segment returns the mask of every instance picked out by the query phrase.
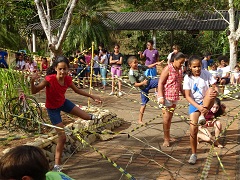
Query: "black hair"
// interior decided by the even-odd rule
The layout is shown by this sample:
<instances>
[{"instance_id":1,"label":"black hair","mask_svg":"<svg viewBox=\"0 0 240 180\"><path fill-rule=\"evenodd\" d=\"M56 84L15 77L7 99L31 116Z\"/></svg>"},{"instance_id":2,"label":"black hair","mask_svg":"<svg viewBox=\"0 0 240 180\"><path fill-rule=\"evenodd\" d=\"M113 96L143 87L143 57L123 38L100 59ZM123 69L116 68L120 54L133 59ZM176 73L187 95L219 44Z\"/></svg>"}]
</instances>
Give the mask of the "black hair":
<instances>
[{"instance_id":1,"label":"black hair","mask_svg":"<svg viewBox=\"0 0 240 180\"><path fill-rule=\"evenodd\" d=\"M73 62L74 61L74 57L73 56L69 56L68 60L69 58L69 62Z\"/></svg>"},{"instance_id":2,"label":"black hair","mask_svg":"<svg viewBox=\"0 0 240 180\"><path fill-rule=\"evenodd\" d=\"M207 52L204 54L204 58L205 57L211 56L211 53Z\"/></svg>"},{"instance_id":3,"label":"black hair","mask_svg":"<svg viewBox=\"0 0 240 180\"><path fill-rule=\"evenodd\" d=\"M106 49L102 49L103 54L104 53L107 53L107 50Z\"/></svg>"},{"instance_id":4,"label":"black hair","mask_svg":"<svg viewBox=\"0 0 240 180\"><path fill-rule=\"evenodd\" d=\"M217 104L219 107L218 111L215 113L214 114L215 117L217 117L221 116L224 112L222 108L221 101L219 98L216 98L214 104Z\"/></svg>"},{"instance_id":5,"label":"black hair","mask_svg":"<svg viewBox=\"0 0 240 180\"><path fill-rule=\"evenodd\" d=\"M186 56L186 55L181 52L179 52L175 54L173 53L172 53L170 62L173 62L175 58L177 60L178 60L182 58L184 58L185 60Z\"/></svg>"},{"instance_id":6,"label":"black hair","mask_svg":"<svg viewBox=\"0 0 240 180\"><path fill-rule=\"evenodd\" d=\"M187 70L186 73L188 76L192 76L192 72L190 68L190 64L191 65L193 61L198 60L202 65L202 62L200 57L196 55L193 55L189 57Z\"/></svg>"},{"instance_id":7,"label":"black hair","mask_svg":"<svg viewBox=\"0 0 240 180\"><path fill-rule=\"evenodd\" d=\"M229 58L227 56L223 55L222 55L217 58L219 62L220 64L222 60L226 63L229 63Z\"/></svg>"},{"instance_id":8,"label":"black hair","mask_svg":"<svg viewBox=\"0 0 240 180\"><path fill-rule=\"evenodd\" d=\"M147 40L149 41L146 41L152 45L154 44L153 40Z\"/></svg>"},{"instance_id":9,"label":"black hair","mask_svg":"<svg viewBox=\"0 0 240 180\"><path fill-rule=\"evenodd\" d=\"M240 68L240 66L239 65L235 65L234 70L236 68Z\"/></svg>"},{"instance_id":10,"label":"black hair","mask_svg":"<svg viewBox=\"0 0 240 180\"><path fill-rule=\"evenodd\" d=\"M102 46L100 47L104 48L104 43L101 42L101 44L100 42L98 46Z\"/></svg>"},{"instance_id":11,"label":"black hair","mask_svg":"<svg viewBox=\"0 0 240 180\"><path fill-rule=\"evenodd\" d=\"M94 50L94 54L97 55L99 54L99 51L98 50Z\"/></svg>"},{"instance_id":12,"label":"black hair","mask_svg":"<svg viewBox=\"0 0 240 180\"><path fill-rule=\"evenodd\" d=\"M129 65L131 63L135 60L137 60L136 56L130 56L127 61Z\"/></svg>"},{"instance_id":13,"label":"black hair","mask_svg":"<svg viewBox=\"0 0 240 180\"><path fill-rule=\"evenodd\" d=\"M69 61L66 57L62 56L57 56L52 65L47 69L46 74L49 75L58 73L55 71L55 67L57 67L58 63L59 63L63 62L67 64L67 65L69 69Z\"/></svg>"}]
</instances>

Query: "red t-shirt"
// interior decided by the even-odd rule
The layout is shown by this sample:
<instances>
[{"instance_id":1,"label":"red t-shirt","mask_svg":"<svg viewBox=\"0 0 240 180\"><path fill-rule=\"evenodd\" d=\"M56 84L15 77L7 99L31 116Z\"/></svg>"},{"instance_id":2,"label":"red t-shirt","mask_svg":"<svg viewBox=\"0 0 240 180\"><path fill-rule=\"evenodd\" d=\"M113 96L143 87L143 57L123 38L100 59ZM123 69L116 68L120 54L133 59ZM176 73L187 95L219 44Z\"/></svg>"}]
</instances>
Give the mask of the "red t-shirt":
<instances>
[{"instance_id":1,"label":"red t-shirt","mask_svg":"<svg viewBox=\"0 0 240 180\"><path fill-rule=\"evenodd\" d=\"M64 85L63 86L58 83L56 76L56 74L51 74L53 75L47 75L45 78L46 82L47 80L49 84L50 85L46 86L46 105L45 103L46 108L53 109L59 108L60 107L64 104L65 100L65 93L67 89L72 83L72 78L69 76L65 76L64 83Z\"/></svg>"},{"instance_id":2,"label":"red t-shirt","mask_svg":"<svg viewBox=\"0 0 240 180\"><path fill-rule=\"evenodd\" d=\"M48 66L48 64L42 64L42 70L47 70Z\"/></svg>"}]
</instances>

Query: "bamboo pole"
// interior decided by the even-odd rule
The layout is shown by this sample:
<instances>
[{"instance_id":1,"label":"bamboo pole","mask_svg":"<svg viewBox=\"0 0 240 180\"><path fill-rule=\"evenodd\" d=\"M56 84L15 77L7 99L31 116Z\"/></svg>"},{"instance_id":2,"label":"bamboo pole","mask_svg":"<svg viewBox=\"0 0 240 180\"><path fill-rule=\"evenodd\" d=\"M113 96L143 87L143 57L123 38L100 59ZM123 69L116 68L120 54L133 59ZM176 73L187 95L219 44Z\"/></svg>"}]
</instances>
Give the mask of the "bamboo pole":
<instances>
[{"instance_id":1,"label":"bamboo pole","mask_svg":"<svg viewBox=\"0 0 240 180\"><path fill-rule=\"evenodd\" d=\"M93 65L94 51L94 42L92 42L92 49L91 47L92 51L91 55L90 70L90 79L89 90L89 94L92 94L92 85L93 71ZM88 98L88 109L90 106L90 98Z\"/></svg>"}]
</instances>

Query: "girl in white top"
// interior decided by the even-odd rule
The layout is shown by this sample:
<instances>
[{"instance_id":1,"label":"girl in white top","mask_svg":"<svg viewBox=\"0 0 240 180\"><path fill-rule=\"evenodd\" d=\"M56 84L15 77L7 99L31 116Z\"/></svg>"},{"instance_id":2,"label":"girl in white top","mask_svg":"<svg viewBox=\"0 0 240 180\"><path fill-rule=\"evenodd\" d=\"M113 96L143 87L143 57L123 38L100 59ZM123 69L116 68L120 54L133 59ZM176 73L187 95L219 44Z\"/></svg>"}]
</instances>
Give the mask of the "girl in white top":
<instances>
[{"instance_id":1,"label":"girl in white top","mask_svg":"<svg viewBox=\"0 0 240 180\"><path fill-rule=\"evenodd\" d=\"M193 56L189 58L189 68L184 78L183 89L184 89L186 98L189 103L190 124L190 145L192 150L192 154L189 160L189 164L195 164L197 159L196 151L197 149L197 142L198 124L202 125L206 123L205 117L204 116L206 115L213 105L218 93L218 90L216 86L216 79L207 71L202 69L202 62L200 57L196 56ZM213 85L211 89L209 85Z\"/></svg>"},{"instance_id":2,"label":"girl in white top","mask_svg":"<svg viewBox=\"0 0 240 180\"><path fill-rule=\"evenodd\" d=\"M231 75L231 80L230 80L232 85L236 85L240 84L240 69L239 65L237 65L234 67L234 71Z\"/></svg>"}]
</instances>

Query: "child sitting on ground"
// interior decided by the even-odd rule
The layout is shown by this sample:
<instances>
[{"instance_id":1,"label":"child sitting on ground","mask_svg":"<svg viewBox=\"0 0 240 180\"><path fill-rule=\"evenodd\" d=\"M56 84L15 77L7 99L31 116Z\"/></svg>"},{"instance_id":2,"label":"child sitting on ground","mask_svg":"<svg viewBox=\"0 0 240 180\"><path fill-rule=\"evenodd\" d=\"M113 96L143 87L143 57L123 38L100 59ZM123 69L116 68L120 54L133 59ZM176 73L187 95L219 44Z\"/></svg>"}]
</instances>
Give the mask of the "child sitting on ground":
<instances>
[{"instance_id":1,"label":"child sitting on ground","mask_svg":"<svg viewBox=\"0 0 240 180\"><path fill-rule=\"evenodd\" d=\"M153 67L157 65L161 65L163 61L154 63L147 66L139 66L137 58L134 56L130 56L128 59L128 63L130 67L129 75L129 79L132 85L136 86L134 87L139 87L141 90L141 98L142 102L141 104L139 116L138 123L142 124L143 122L143 116L146 106L147 102L149 101L148 94L150 89L157 88L158 86L158 79L154 79L148 78L145 76L144 71L149 68Z\"/></svg>"},{"instance_id":2,"label":"child sitting on ground","mask_svg":"<svg viewBox=\"0 0 240 180\"><path fill-rule=\"evenodd\" d=\"M220 81L220 77L217 70L217 65L215 64L213 64L210 66L210 70L209 71L212 75L217 81L218 83Z\"/></svg>"},{"instance_id":3,"label":"child sitting on ground","mask_svg":"<svg viewBox=\"0 0 240 180\"><path fill-rule=\"evenodd\" d=\"M208 127L214 127L215 129L215 137L217 138L221 132L222 130L222 125L220 121L214 118L218 117L224 114L225 112L226 106L223 104L221 102L219 98L216 98L213 106L205 117L206 119L206 124L202 126L199 126L199 131L197 137L203 140L204 141L209 142L213 141L215 146L221 148L224 146L220 144L219 141L214 139L211 134L207 128Z\"/></svg>"},{"instance_id":4,"label":"child sitting on ground","mask_svg":"<svg viewBox=\"0 0 240 180\"><path fill-rule=\"evenodd\" d=\"M231 75L231 80L230 81L231 85L235 85L235 86L239 84L240 84L240 69L239 65L237 65L234 67L234 71Z\"/></svg>"}]
</instances>

